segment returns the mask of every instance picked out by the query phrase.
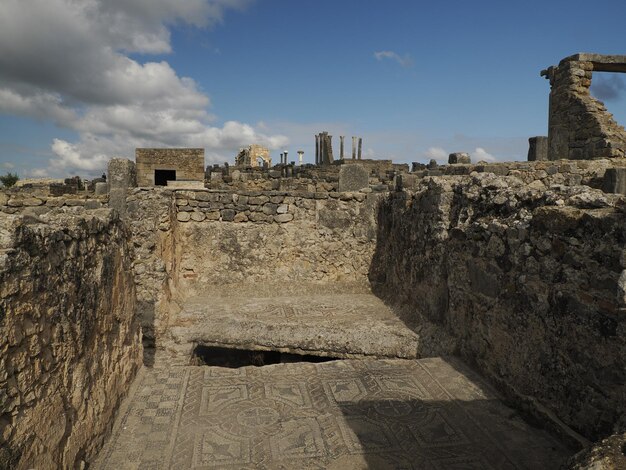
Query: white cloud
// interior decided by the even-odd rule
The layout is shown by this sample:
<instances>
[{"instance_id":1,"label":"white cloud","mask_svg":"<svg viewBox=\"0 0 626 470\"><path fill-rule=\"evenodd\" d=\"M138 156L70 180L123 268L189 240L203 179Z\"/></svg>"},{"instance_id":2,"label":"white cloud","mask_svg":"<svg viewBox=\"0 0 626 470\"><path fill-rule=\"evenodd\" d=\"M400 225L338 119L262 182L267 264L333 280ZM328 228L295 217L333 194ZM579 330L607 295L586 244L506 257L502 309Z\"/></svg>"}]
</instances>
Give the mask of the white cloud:
<instances>
[{"instance_id":1,"label":"white cloud","mask_svg":"<svg viewBox=\"0 0 626 470\"><path fill-rule=\"evenodd\" d=\"M439 147L430 147L423 154L430 159L434 159L439 162L443 162L447 163L449 154L443 148Z\"/></svg>"},{"instance_id":2,"label":"white cloud","mask_svg":"<svg viewBox=\"0 0 626 470\"><path fill-rule=\"evenodd\" d=\"M402 56L397 53L393 51L374 51L374 57L379 61L386 59L392 60L398 63L403 67L409 67L413 65L413 60L408 53Z\"/></svg>"},{"instance_id":3,"label":"white cloud","mask_svg":"<svg viewBox=\"0 0 626 470\"><path fill-rule=\"evenodd\" d=\"M26 176L34 178L42 178L46 177L50 174L49 173L47 169L39 168L35 168L29 171L28 171Z\"/></svg>"},{"instance_id":4,"label":"white cloud","mask_svg":"<svg viewBox=\"0 0 626 470\"><path fill-rule=\"evenodd\" d=\"M0 163L0 168L2 168L6 170L11 170L16 167L15 166L12 162L2 162L4 163Z\"/></svg>"},{"instance_id":5,"label":"white cloud","mask_svg":"<svg viewBox=\"0 0 626 470\"><path fill-rule=\"evenodd\" d=\"M493 162L498 160L498 159L489 153L483 148L481 147L477 147L474 151L472 156L472 160L475 162L482 161L489 162Z\"/></svg>"},{"instance_id":6,"label":"white cloud","mask_svg":"<svg viewBox=\"0 0 626 470\"><path fill-rule=\"evenodd\" d=\"M155 54L171 52L169 27L177 22L197 27L209 27L222 21L226 9L244 9L252 0L4 0L0 12L0 112L51 121L80 135L75 143L56 138L50 146L55 156L50 163L50 171L59 175L80 171L95 173L101 171L111 156L133 157L135 146L191 146L206 147L209 160L220 161L231 158L239 147L256 142L275 148L287 144L285 136L261 133L249 124L231 121L220 127L212 125L215 118L208 111L210 100L193 79L181 76L165 61L141 63L129 57L129 53Z\"/></svg>"}]
</instances>

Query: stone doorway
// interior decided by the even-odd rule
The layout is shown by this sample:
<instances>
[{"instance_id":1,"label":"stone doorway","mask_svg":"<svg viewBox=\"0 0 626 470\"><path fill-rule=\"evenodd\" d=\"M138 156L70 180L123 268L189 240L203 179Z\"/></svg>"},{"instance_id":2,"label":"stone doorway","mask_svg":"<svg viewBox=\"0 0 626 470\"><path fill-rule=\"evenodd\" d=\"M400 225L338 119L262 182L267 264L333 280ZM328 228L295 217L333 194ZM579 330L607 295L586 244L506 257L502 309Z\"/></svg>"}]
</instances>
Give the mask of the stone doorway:
<instances>
[{"instance_id":1,"label":"stone doorway","mask_svg":"<svg viewBox=\"0 0 626 470\"><path fill-rule=\"evenodd\" d=\"M164 170L156 169L154 177L154 182L156 186L167 186L167 181L176 181L176 170Z\"/></svg>"}]
</instances>

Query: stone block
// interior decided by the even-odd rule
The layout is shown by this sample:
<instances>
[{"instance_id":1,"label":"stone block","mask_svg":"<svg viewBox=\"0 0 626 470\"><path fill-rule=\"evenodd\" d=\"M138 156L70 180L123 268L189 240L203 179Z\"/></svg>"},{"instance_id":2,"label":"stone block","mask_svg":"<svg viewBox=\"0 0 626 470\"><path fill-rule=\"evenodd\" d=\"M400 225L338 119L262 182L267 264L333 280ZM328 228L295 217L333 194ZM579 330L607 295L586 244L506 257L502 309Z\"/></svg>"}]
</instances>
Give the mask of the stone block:
<instances>
[{"instance_id":1,"label":"stone block","mask_svg":"<svg viewBox=\"0 0 626 470\"><path fill-rule=\"evenodd\" d=\"M536 136L534 137L530 137L529 140L528 161L543 161L548 160L548 136Z\"/></svg>"},{"instance_id":2,"label":"stone block","mask_svg":"<svg viewBox=\"0 0 626 470\"><path fill-rule=\"evenodd\" d=\"M107 194L108 192L108 183L104 182L97 182L95 185L95 195L98 196L102 196Z\"/></svg>"},{"instance_id":3,"label":"stone block","mask_svg":"<svg viewBox=\"0 0 626 470\"><path fill-rule=\"evenodd\" d=\"M286 213L284 214L275 215L274 217L274 220L279 223L285 223L290 221L294 218L293 214Z\"/></svg>"},{"instance_id":4,"label":"stone block","mask_svg":"<svg viewBox=\"0 0 626 470\"><path fill-rule=\"evenodd\" d=\"M190 220L191 218L191 214L188 212L178 212L177 215L177 220L181 222L186 222Z\"/></svg>"},{"instance_id":5,"label":"stone block","mask_svg":"<svg viewBox=\"0 0 626 470\"><path fill-rule=\"evenodd\" d=\"M351 164L349 165L342 165L339 172L338 192L358 191L369 186L369 173L363 165L357 164Z\"/></svg>"},{"instance_id":6,"label":"stone block","mask_svg":"<svg viewBox=\"0 0 626 470\"><path fill-rule=\"evenodd\" d=\"M606 193L610 193L626 195L626 168L608 168L605 172L604 176L602 189Z\"/></svg>"},{"instance_id":7,"label":"stone block","mask_svg":"<svg viewBox=\"0 0 626 470\"><path fill-rule=\"evenodd\" d=\"M471 163L471 159L469 154L465 152L457 152L449 154L448 164L469 164Z\"/></svg>"}]
</instances>

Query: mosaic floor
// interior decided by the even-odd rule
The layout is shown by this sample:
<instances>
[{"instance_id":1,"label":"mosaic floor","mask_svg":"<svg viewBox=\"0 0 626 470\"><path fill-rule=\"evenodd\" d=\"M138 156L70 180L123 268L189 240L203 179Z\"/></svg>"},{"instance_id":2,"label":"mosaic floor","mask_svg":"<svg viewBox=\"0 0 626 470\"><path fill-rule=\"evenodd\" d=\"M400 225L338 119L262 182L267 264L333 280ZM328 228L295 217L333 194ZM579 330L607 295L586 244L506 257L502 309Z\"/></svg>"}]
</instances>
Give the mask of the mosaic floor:
<instances>
[{"instance_id":1,"label":"mosaic floor","mask_svg":"<svg viewBox=\"0 0 626 470\"><path fill-rule=\"evenodd\" d=\"M199 297L188 299L181 312L170 326L170 331L177 344L199 344L256 349L282 350L288 352L326 354L335 357L346 357L364 355L383 357L415 358L417 354L419 337L404 324L380 299L370 294L345 294L341 295L303 295L287 297L250 298L216 297ZM183 354L187 359L191 353L185 350Z\"/></svg>"},{"instance_id":2,"label":"mosaic floor","mask_svg":"<svg viewBox=\"0 0 626 470\"><path fill-rule=\"evenodd\" d=\"M546 433L529 426L499 400L497 394L458 359L433 358L418 360L343 360L316 364L306 363L281 364L257 368L228 369L213 367L144 368L133 387L131 395L122 408L110 439L94 464L96 469L462 469L555 469L571 452Z\"/></svg>"}]
</instances>

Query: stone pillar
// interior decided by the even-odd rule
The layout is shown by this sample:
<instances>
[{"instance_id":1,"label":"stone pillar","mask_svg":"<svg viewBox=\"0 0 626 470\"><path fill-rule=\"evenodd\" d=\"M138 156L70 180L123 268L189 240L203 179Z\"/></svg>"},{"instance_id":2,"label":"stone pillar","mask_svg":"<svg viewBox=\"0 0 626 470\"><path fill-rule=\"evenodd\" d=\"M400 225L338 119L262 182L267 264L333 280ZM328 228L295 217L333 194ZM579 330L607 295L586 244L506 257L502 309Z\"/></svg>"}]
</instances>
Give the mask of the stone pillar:
<instances>
[{"instance_id":1,"label":"stone pillar","mask_svg":"<svg viewBox=\"0 0 626 470\"><path fill-rule=\"evenodd\" d=\"M284 152L284 164L287 165L288 163L288 152L286 149Z\"/></svg>"},{"instance_id":2,"label":"stone pillar","mask_svg":"<svg viewBox=\"0 0 626 470\"><path fill-rule=\"evenodd\" d=\"M315 165L318 165L319 163L319 135L315 135Z\"/></svg>"},{"instance_id":3,"label":"stone pillar","mask_svg":"<svg viewBox=\"0 0 626 470\"><path fill-rule=\"evenodd\" d=\"M340 136L340 160L344 160L344 136Z\"/></svg>"},{"instance_id":4,"label":"stone pillar","mask_svg":"<svg viewBox=\"0 0 626 470\"><path fill-rule=\"evenodd\" d=\"M299 166L302 166L303 162L303 159L304 151L300 150L296 153L298 153L299 162Z\"/></svg>"},{"instance_id":5,"label":"stone pillar","mask_svg":"<svg viewBox=\"0 0 626 470\"><path fill-rule=\"evenodd\" d=\"M330 135L326 134L326 146L325 151L326 155L326 164L330 164L334 161L332 149L332 135Z\"/></svg>"},{"instance_id":6,"label":"stone pillar","mask_svg":"<svg viewBox=\"0 0 626 470\"><path fill-rule=\"evenodd\" d=\"M362 138L359 138L358 141L358 160L361 160L362 158Z\"/></svg>"},{"instance_id":7,"label":"stone pillar","mask_svg":"<svg viewBox=\"0 0 626 470\"><path fill-rule=\"evenodd\" d=\"M109 206L117 211L122 219L126 216L126 198L129 188L136 187L136 168L135 163L127 159L118 158L114 158L109 161L108 166L109 198Z\"/></svg>"},{"instance_id":8,"label":"stone pillar","mask_svg":"<svg viewBox=\"0 0 626 470\"><path fill-rule=\"evenodd\" d=\"M356 138L354 135L352 138L352 160L355 160L356 158Z\"/></svg>"},{"instance_id":9,"label":"stone pillar","mask_svg":"<svg viewBox=\"0 0 626 470\"><path fill-rule=\"evenodd\" d=\"M548 137L544 136L529 137L529 142L528 161L541 161L548 160Z\"/></svg>"}]
</instances>

